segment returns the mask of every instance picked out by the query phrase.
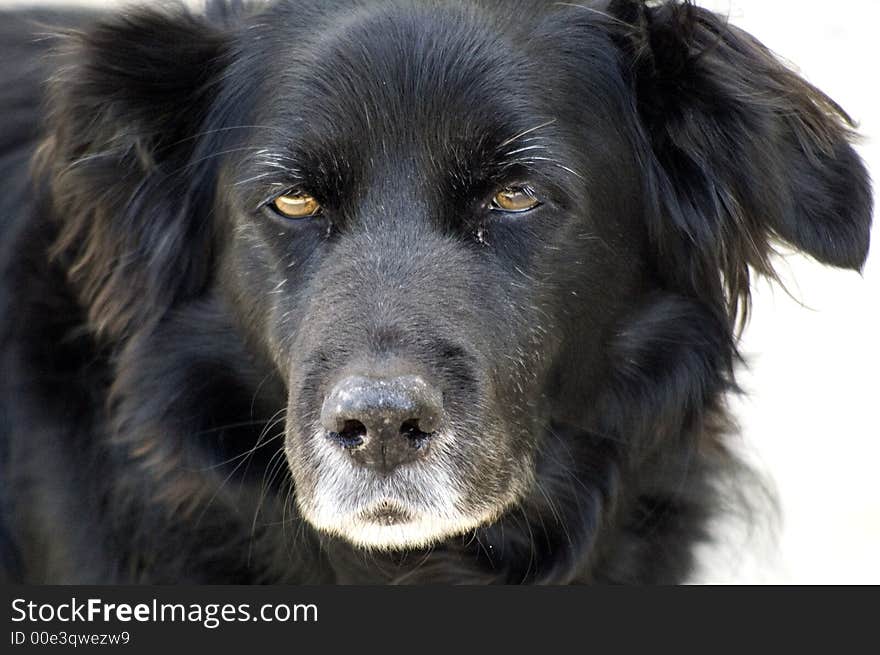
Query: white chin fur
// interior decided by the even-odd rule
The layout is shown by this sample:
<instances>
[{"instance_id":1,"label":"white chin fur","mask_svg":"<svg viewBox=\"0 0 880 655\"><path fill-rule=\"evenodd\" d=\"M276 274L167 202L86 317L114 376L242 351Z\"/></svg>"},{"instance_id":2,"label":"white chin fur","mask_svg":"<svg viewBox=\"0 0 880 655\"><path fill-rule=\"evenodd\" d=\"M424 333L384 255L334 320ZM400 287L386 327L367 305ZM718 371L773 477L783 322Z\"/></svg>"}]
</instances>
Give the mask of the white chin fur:
<instances>
[{"instance_id":1,"label":"white chin fur","mask_svg":"<svg viewBox=\"0 0 880 655\"><path fill-rule=\"evenodd\" d=\"M370 521L340 517L331 522L315 521L310 516L305 516L317 529L342 538L361 548L380 551L425 548L447 538L466 533L497 518L497 512L491 512L482 517L460 517L456 520L443 520L427 517L416 517L407 522L393 525L384 525L378 521Z\"/></svg>"},{"instance_id":2,"label":"white chin fur","mask_svg":"<svg viewBox=\"0 0 880 655\"><path fill-rule=\"evenodd\" d=\"M342 538L359 547L374 550L395 550L427 547L447 538L463 534L497 519L501 512L518 498L520 489L511 484L506 498L498 499L489 507L463 510L463 499L460 492L463 484L455 468L444 455L442 439L435 443L434 459L430 466L404 466L387 478L378 479L374 474L352 465L348 456L339 448L331 448L321 434L316 434L313 441L318 459L318 470L312 491L307 499L298 494L297 503L304 518L319 530ZM407 516L406 520L390 524L370 516L390 507Z\"/></svg>"}]
</instances>

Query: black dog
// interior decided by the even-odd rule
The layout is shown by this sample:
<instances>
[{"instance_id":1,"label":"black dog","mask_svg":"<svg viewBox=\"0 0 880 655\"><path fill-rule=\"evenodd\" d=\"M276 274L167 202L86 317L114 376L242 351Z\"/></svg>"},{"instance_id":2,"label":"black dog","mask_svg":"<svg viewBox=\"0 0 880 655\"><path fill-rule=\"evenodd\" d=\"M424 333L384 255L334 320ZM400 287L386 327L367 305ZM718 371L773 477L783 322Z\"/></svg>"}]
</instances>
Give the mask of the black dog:
<instances>
[{"instance_id":1,"label":"black dog","mask_svg":"<svg viewBox=\"0 0 880 655\"><path fill-rule=\"evenodd\" d=\"M262 8L215 3L203 15L143 10L119 16L4 14L0 47L0 207L3 241L0 564L7 579L34 582L673 582L683 580L720 500L718 483L739 468L725 447L724 394L734 389L738 328L748 305L750 272L771 275L771 239L782 239L830 265L859 269L867 256L872 203L866 170L850 145L850 120L834 102L781 65L753 38L689 3L616 0L591 7L553 2L391 0L377 4L292 0Z\"/></svg>"}]
</instances>

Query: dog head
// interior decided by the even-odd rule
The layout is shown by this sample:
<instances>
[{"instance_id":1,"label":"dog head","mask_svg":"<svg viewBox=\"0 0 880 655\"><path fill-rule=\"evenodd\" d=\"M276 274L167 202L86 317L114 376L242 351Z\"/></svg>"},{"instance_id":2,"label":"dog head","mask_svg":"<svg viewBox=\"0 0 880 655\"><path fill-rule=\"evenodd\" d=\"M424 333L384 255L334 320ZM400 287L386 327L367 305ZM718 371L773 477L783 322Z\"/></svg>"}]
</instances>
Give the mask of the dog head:
<instances>
[{"instance_id":1,"label":"dog head","mask_svg":"<svg viewBox=\"0 0 880 655\"><path fill-rule=\"evenodd\" d=\"M285 452L300 513L315 526L364 547L391 549L429 545L537 506L584 516L584 497L600 503L615 493L615 473L683 437L731 380L737 314L748 295L749 270L770 274L770 242L780 239L830 265L859 269L867 254L871 204L867 172L850 144L849 119L837 105L779 63L755 39L689 3L616 0L591 7L535 2L512 9L505 4L388 2L372 7L281 2L251 16L207 18L144 12L103 23L73 38L71 65L53 86L54 128L47 148L59 226L57 246L98 337L118 344L152 331L195 300L211 296L228 308L242 342L286 388ZM577 521L591 535L598 518Z\"/></svg>"}]
</instances>

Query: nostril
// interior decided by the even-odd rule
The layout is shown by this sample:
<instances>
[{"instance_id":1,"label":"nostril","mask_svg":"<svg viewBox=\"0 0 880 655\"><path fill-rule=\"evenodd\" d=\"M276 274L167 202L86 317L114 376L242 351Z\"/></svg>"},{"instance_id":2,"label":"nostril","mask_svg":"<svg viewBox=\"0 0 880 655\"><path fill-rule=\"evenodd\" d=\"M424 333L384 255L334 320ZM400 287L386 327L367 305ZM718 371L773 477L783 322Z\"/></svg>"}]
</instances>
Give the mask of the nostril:
<instances>
[{"instance_id":1,"label":"nostril","mask_svg":"<svg viewBox=\"0 0 880 655\"><path fill-rule=\"evenodd\" d=\"M419 376L409 375L390 378L351 376L338 380L325 398L321 408L320 423L328 440L347 451L356 463L375 470L384 475L401 465L408 464L426 456L436 430L441 429L444 413L442 393Z\"/></svg>"},{"instance_id":2,"label":"nostril","mask_svg":"<svg viewBox=\"0 0 880 655\"><path fill-rule=\"evenodd\" d=\"M338 432L331 432L330 437L341 445L347 449L353 449L362 445L367 432L366 426L361 422L357 420L345 420L342 426L342 429Z\"/></svg>"},{"instance_id":3,"label":"nostril","mask_svg":"<svg viewBox=\"0 0 880 655\"><path fill-rule=\"evenodd\" d=\"M420 423L419 419L410 419L403 422L400 427L400 435L406 437L415 447L420 447L431 437L432 433L424 431L420 428Z\"/></svg>"}]
</instances>

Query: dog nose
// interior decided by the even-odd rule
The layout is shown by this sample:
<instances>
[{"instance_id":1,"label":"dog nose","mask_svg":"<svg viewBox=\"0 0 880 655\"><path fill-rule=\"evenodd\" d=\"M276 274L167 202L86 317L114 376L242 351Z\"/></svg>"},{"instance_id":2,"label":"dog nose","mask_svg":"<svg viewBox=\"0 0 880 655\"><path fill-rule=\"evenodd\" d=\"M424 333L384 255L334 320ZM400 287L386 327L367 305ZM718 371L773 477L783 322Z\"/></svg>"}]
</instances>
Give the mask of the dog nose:
<instances>
[{"instance_id":1,"label":"dog nose","mask_svg":"<svg viewBox=\"0 0 880 655\"><path fill-rule=\"evenodd\" d=\"M424 456L430 439L439 426L443 411L441 393L419 376L412 375L389 378L376 378L356 376L347 377L338 382L324 400L320 420L329 438L348 451L357 462L386 475L399 466L416 460Z\"/></svg>"}]
</instances>

